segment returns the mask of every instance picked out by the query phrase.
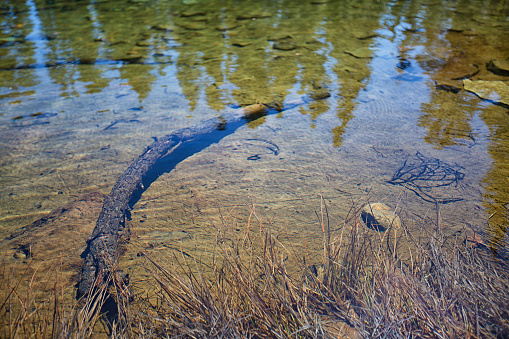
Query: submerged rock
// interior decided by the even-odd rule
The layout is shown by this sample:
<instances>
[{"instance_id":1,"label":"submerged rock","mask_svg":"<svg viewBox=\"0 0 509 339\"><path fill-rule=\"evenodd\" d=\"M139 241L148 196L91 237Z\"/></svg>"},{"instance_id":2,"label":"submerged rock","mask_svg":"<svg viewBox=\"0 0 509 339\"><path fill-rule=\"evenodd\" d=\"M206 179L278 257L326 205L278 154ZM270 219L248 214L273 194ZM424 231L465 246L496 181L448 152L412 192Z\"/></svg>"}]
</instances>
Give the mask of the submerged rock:
<instances>
[{"instance_id":1,"label":"submerged rock","mask_svg":"<svg viewBox=\"0 0 509 339\"><path fill-rule=\"evenodd\" d=\"M475 93L478 96L483 99L507 105L509 105L509 86L506 82L500 81L473 81L466 79L463 82L463 86L465 90Z\"/></svg>"},{"instance_id":2,"label":"submerged rock","mask_svg":"<svg viewBox=\"0 0 509 339\"><path fill-rule=\"evenodd\" d=\"M253 42L251 41L243 41L237 40L232 42L232 46L241 47L245 47L253 44Z\"/></svg>"},{"instance_id":3,"label":"submerged rock","mask_svg":"<svg viewBox=\"0 0 509 339\"><path fill-rule=\"evenodd\" d=\"M268 12L255 12L251 13L242 13L237 16L237 20L241 20L258 19L267 18L272 17L272 13Z\"/></svg>"},{"instance_id":4,"label":"submerged rock","mask_svg":"<svg viewBox=\"0 0 509 339\"><path fill-rule=\"evenodd\" d=\"M190 10L180 13L181 18L182 17L189 17L202 16L206 15L206 12L202 11L196 11Z\"/></svg>"},{"instance_id":5,"label":"submerged rock","mask_svg":"<svg viewBox=\"0 0 509 339\"><path fill-rule=\"evenodd\" d=\"M388 206L382 203L370 203L372 204L367 204L362 208L361 215L361 220L365 223L368 228L383 232L391 228L396 228L396 229L401 227L401 221L399 216L395 212L395 211Z\"/></svg>"},{"instance_id":6,"label":"submerged rock","mask_svg":"<svg viewBox=\"0 0 509 339\"><path fill-rule=\"evenodd\" d=\"M147 47L151 46L151 42L147 40L141 40L137 42L136 41L136 46L143 47Z\"/></svg>"},{"instance_id":7,"label":"submerged rock","mask_svg":"<svg viewBox=\"0 0 509 339\"><path fill-rule=\"evenodd\" d=\"M373 57L373 51L368 47L362 47L364 48L360 48L353 50L345 50L344 53L348 54L356 58L361 59L368 59Z\"/></svg>"},{"instance_id":8,"label":"submerged rock","mask_svg":"<svg viewBox=\"0 0 509 339\"><path fill-rule=\"evenodd\" d=\"M380 35L376 33L369 33L365 34L360 34L354 35L355 37L356 38L360 40L365 40L380 37Z\"/></svg>"},{"instance_id":9,"label":"submerged rock","mask_svg":"<svg viewBox=\"0 0 509 339\"><path fill-rule=\"evenodd\" d=\"M439 80L435 81L435 88L438 90L440 90L454 93L458 93L461 89L456 82L447 80Z\"/></svg>"},{"instance_id":10,"label":"submerged rock","mask_svg":"<svg viewBox=\"0 0 509 339\"><path fill-rule=\"evenodd\" d=\"M357 39L361 40L365 40L375 38L380 36L380 35L372 30L365 28L358 28L360 29L355 29L351 30L352 35Z\"/></svg>"},{"instance_id":11,"label":"submerged rock","mask_svg":"<svg viewBox=\"0 0 509 339\"><path fill-rule=\"evenodd\" d=\"M463 67L460 63L457 67L462 69L457 70L463 72L463 75L450 79L453 80L460 80L469 79L476 75L480 72L480 68L476 65L475 64L463 65ZM451 65L450 67L447 68L451 68Z\"/></svg>"},{"instance_id":12,"label":"submerged rock","mask_svg":"<svg viewBox=\"0 0 509 339\"><path fill-rule=\"evenodd\" d=\"M294 40L288 39L285 39L281 40L274 42L273 48L277 50L289 51L292 50L296 49L298 47L296 42Z\"/></svg>"},{"instance_id":13,"label":"submerged rock","mask_svg":"<svg viewBox=\"0 0 509 339\"><path fill-rule=\"evenodd\" d=\"M176 25L187 30L197 31L206 29L208 26L207 22L203 21L191 21L181 20L176 22Z\"/></svg>"},{"instance_id":14,"label":"submerged rock","mask_svg":"<svg viewBox=\"0 0 509 339\"><path fill-rule=\"evenodd\" d=\"M320 89L315 92L311 93L310 97L314 100L318 100L327 98L331 96L330 92L329 91L324 89Z\"/></svg>"},{"instance_id":15,"label":"submerged rock","mask_svg":"<svg viewBox=\"0 0 509 339\"><path fill-rule=\"evenodd\" d=\"M174 31L175 28L171 25L167 24L156 24L152 26L151 29L162 31Z\"/></svg>"},{"instance_id":16,"label":"submerged rock","mask_svg":"<svg viewBox=\"0 0 509 339\"><path fill-rule=\"evenodd\" d=\"M283 33L271 35L271 36L267 38L268 41L272 41L289 40L293 40L293 37L289 34L283 32Z\"/></svg>"},{"instance_id":17,"label":"submerged rock","mask_svg":"<svg viewBox=\"0 0 509 339\"><path fill-rule=\"evenodd\" d=\"M488 62L486 66L489 71L497 75L504 76L509 76L509 59L507 60L492 60Z\"/></svg>"},{"instance_id":18,"label":"submerged rock","mask_svg":"<svg viewBox=\"0 0 509 339\"><path fill-rule=\"evenodd\" d=\"M216 30L221 31L225 31L232 30L238 27L239 26L235 23L223 23L215 27Z\"/></svg>"}]
</instances>

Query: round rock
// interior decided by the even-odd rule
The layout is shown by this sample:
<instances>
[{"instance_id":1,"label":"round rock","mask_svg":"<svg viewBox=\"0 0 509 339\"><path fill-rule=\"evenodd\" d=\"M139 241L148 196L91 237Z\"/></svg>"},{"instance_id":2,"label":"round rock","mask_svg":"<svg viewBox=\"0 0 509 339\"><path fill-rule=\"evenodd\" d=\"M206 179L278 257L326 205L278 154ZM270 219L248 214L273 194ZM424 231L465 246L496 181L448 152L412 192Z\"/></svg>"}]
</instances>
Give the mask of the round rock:
<instances>
[{"instance_id":1,"label":"round rock","mask_svg":"<svg viewBox=\"0 0 509 339\"><path fill-rule=\"evenodd\" d=\"M388 206L382 203L371 203L364 206L361 211L361 218L368 228L376 230L382 232L387 230L391 228L396 228L396 229L401 227L401 221L399 216L395 212L395 211Z\"/></svg>"}]
</instances>

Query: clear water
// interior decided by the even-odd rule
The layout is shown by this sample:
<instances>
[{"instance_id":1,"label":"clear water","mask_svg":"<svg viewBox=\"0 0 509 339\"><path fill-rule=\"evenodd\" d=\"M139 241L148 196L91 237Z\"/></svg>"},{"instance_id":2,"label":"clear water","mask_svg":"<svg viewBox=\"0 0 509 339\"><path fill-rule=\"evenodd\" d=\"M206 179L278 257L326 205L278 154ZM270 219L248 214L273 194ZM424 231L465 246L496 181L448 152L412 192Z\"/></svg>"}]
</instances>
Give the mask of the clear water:
<instances>
[{"instance_id":1,"label":"clear water","mask_svg":"<svg viewBox=\"0 0 509 339\"><path fill-rule=\"evenodd\" d=\"M462 89L461 76L472 80L509 81L509 77L490 72L485 65L491 60L509 60L509 1L357 1L213 1L197 0L65 1L2 1L0 11L0 236L4 236L90 191L108 193L120 174L154 139L243 106L259 102L291 101L320 88L328 89L332 96L253 121L204 150L185 159L150 186L133 209L130 224L136 249L128 250L124 258L135 261L139 248L177 248L201 257L208 252L207 241L213 239L225 216L234 217L242 231L254 208L263 226L288 235L295 247L320 248L322 233L317 214L323 196L334 227L339 227L355 201L381 201L405 216L409 228L440 213L441 223L452 234L466 225L483 226L494 242L505 235L509 204L509 116L507 106L494 104ZM416 161L416 154L439 161L465 176L457 182L429 190L430 196L452 202L437 205L407 187L388 183L404 163ZM461 89L454 94L445 85Z\"/></svg>"}]
</instances>

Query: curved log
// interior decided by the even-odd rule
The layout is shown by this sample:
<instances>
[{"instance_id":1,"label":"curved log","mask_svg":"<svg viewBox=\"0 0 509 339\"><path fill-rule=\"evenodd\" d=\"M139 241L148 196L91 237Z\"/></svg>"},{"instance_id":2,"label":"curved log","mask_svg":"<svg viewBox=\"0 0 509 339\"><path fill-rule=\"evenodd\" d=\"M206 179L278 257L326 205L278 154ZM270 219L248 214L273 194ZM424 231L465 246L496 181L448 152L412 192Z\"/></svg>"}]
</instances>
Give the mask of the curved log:
<instances>
[{"instance_id":1,"label":"curved log","mask_svg":"<svg viewBox=\"0 0 509 339\"><path fill-rule=\"evenodd\" d=\"M93 232L87 241L87 248L83 254L85 258L78 285L78 299L91 291L94 284L102 284L108 281L120 282L122 293L126 293L128 284L121 270L117 269L118 257L119 236L128 232L125 226L126 215L129 211L129 206L134 204L133 200L137 198L145 188L159 176L157 172L157 163L178 148L185 149L176 156L178 162L220 140L226 135L232 133L247 120L253 120L265 115L293 108L312 100L322 99L329 96L329 92L318 92L286 104L283 109L280 104L257 104L238 109L225 115L208 120L195 126L178 130L166 135L150 145L126 170L119 178L105 201ZM187 149L182 145L187 145Z\"/></svg>"}]
</instances>

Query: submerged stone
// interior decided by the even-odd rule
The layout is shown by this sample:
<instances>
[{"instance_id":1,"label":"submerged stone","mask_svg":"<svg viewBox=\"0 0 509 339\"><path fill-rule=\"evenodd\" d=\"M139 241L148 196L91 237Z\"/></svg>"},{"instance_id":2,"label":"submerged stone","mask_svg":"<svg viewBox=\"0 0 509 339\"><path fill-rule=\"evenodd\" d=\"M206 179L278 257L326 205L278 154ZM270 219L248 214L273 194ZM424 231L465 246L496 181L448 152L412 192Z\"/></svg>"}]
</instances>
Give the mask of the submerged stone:
<instances>
[{"instance_id":1,"label":"submerged stone","mask_svg":"<svg viewBox=\"0 0 509 339\"><path fill-rule=\"evenodd\" d=\"M193 11L189 10L191 11L187 11L180 13L181 18L182 17L187 17L202 16L206 15L206 12L202 11Z\"/></svg>"},{"instance_id":2,"label":"submerged stone","mask_svg":"<svg viewBox=\"0 0 509 339\"><path fill-rule=\"evenodd\" d=\"M163 31L173 31L174 29L175 28L171 25L165 24L156 24L152 26L151 29Z\"/></svg>"},{"instance_id":3,"label":"submerged stone","mask_svg":"<svg viewBox=\"0 0 509 339\"><path fill-rule=\"evenodd\" d=\"M239 26L235 23L224 23L215 27L216 30L221 31L226 31L234 29L238 27Z\"/></svg>"},{"instance_id":4,"label":"submerged stone","mask_svg":"<svg viewBox=\"0 0 509 339\"><path fill-rule=\"evenodd\" d=\"M237 18L239 20L260 19L263 18L267 18L272 17L272 13L268 12L254 12L252 13L243 13L238 15Z\"/></svg>"},{"instance_id":5,"label":"submerged stone","mask_svg":"<svg viewBox=\"0 0 509 339\"><path fill-rule=\"evenodd\" d=\"M509 76L509 59L507 60L496 60L496 59L488 62L486 66L489 71L497 75L504 76Z\"/></svg>"},{"instance_id":6,"label":"submerged stone","mask_svg":"<svg viewBox=\"0 0 509 339\"><path fill-rule=\"evenodd\" d=\"M373 38L379 37L379 34L375 33L370 33L366 34L363 34L355 35L356 38L360 40L372 39Z\"/></svg>"},{"instance_id":7,"label":"submerged stone","mask_svg":"<svg viewBox=\"0 0 509 339\"><path fill-rule=\"evenodd\" d=\"M232 41L232 46L241 47L245 47L250 45L254 43L251 41L234 41L233 43Z\"/></svg>"},{"instance_id":8,"label":"submerged stone","mask_svg":"<svg viewBox=\"0 0 509 339\"><path fill-rule=\"evenodd\" d=\"M277 50L280 50L287 51L296 49L298 47L295 41L289 39L285 39L283 40L282 40L274 42L273 48Z\"/></svg>"},{"instance_id":9,"label":"submerged stone","mask_svg":"<svg viewBox=\"0 0 509 339\"><path fill-rule=\"evenodd\" d=\"M465 90L475 93L478 96L483 99L507 105L509 105L509 86L506 82L500 81L473 81L466 79L463 82L463 86Z\"/></svg>"},{"instance_id":10,"label":"submerged stone","mask_svg":"<svg viewBox=\"0 0 509 339\"><path fill-rule=\"evenodd\" d=\"M480 68L477 65L473 64L463 65L459 64L456 66L451 66L447 67L452 71L456 69L458 73L462 73L462 75L451 79L452 80L460 80L469 79L476 75L480 72ZM449 63L449 65L454 65L454 63Z\"/></svg>"},{"instance_id":11,"label":"submerged stone","mask_svg":"<svg viewBox=\"0 0 509 339\"><path fill-rule=\"evenodd\" d=\"M331 96L330 92L327 90L319 90L315 92L314 92L310 95L313 100L318 100L327 98Z\"/></svg>"},{"instance_id":12,"label":"submerged stone","mask_svg":"<svg viewBox=\"0 0 509 339\"><path fill-rule=\"evenodd\" d=\"M293 37L290 35L286 33L282 33L278 34L275 34L267 38L268 41L272 41L289 40L293 40Z\"/></svg>"},{"instance_id":13,"label":"submerged stone","mask_svg":"<svg viewBox=\"0 0 509 339\"><path fill-rule=\"evenodd\" d=\"M367 59L372 58L373 51L368 47L364 47L353 50L345 50L344 53L348 54L356 58L361 59Z\"/></svg>"},{"instance_id":14,"label":"submerged stone","mask_svg":"<svg viewBox=\"0 0 509 339\"><path fill-rule=\"evenodd\" d=\"M379 34L368 29L355 29L351 31L352 35L357 39L361 40L365 40L375 38L380 36Z\"/></svg>"},{"instance_id":15,"label":"submerged stone","mask_svg":"<svg viewBox=\"0 0 509 339\"><path fill-rule=\"evenodd\" d=\"M197 30L203 30L207 28L208 26L208 24L206 22L202 21L186 21L182 20L177 22L176 21L176 25L180 27L188 30L192 30L196 31Z\"/></svg>"},{"instance_id":16,"label":"submerged stone","mask_svg":"<svg viewBox=\"0 0 509 339\"><path fill-rule=\"evenodd\" d=\"M141 40L137 42L136 41L136 46L143 47L147 47L151 46L151 45L150 41L146 40Z\"/></svg>"},{"instance_id":17,"label":"submerged stone","mask_svg":"<svg viewBox=\"0 0 509 339\"><path fill-rule=\"evenodd\" d=\"M435 81L435 89L454 93L458 93L461 89L458 85L459 81L457 82L446 80L439 80Z\"/></svg>"},{"instance_id":18,"label":"submerged stone","mask_svg":"<svg viewBox=\"0 0 509 339\"><path fill-rule=\"evenodd\" d=\"M361 215L361 220L365 223L368 228L373 229L377 231L385 231L391 228L401 228L401 221L399 216L395 212L395 211L385 204L381 203L370 203L372 204L367 204L362 208Z\"/></svg>"}]
</instances>

